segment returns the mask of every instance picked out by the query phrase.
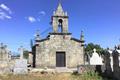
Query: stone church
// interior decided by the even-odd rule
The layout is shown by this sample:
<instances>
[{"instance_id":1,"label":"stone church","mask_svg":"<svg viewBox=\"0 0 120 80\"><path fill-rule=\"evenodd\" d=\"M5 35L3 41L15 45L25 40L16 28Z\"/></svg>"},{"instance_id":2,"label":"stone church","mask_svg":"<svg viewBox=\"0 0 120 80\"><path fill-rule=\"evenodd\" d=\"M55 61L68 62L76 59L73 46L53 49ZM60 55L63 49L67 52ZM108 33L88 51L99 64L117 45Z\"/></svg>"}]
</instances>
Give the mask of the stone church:
<instances>
[{"instance_id":1,"label":"stone church","mask_svg":"<svg viewBox=\"0 0 120 80\"><path fill-rule=\"evenodd\" d=\"M52 16L52 20L51 25L52 23L53 32L50 32L46 38L45 39L41 39L39 34L37 33L35 40L35 44L32 48L33 60L33 67L40 68L45 68L43 67L52 68L62 67L69 68L75 68L79 65L83 65L84 63L84 36L82 31L81 34L80 39L73 38L71 33L68 32L68 20L69 18L67 12L64 12L64 11L61 4L59 3L58 7L57 7L56 11L54 11Z\"/></svg>"}]
</instances>

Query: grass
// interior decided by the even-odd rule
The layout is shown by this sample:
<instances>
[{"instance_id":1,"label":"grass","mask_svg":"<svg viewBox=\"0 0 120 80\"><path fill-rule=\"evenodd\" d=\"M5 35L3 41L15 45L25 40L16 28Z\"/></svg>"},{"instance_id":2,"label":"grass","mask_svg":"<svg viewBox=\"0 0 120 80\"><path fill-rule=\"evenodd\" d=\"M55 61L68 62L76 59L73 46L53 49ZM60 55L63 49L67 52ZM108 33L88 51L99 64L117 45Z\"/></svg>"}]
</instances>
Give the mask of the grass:
<instances>
[{"instance_id":1,"label":"grass","mask_svg":"<svg viewBox=\"0 0 120 80\"><path fill-rule=\"evenodd\" d=\"M78 75L73 75L73 80L103 80L101 76L98 75L98 73L92 72L89 72L85 73L81 75L77 74Z\"/></svg>"},{"instance_id":2,"label":"grass","mask_svg":"<svg viewBox=\"0 0 120 80\"><path fill-rule=\"evenodd\" d=\"M91 72L89 73L85 73L81 75L76 74L76 75L69 73L63 73L49 74L41 74L39 73L35 74L37 73L33 74L21 75L11 75L13 74L6 75L2 75L0 76L0 80L101 80L103 79L99 76L97 75L99 74Z\"/></svg>"}]
</instances>

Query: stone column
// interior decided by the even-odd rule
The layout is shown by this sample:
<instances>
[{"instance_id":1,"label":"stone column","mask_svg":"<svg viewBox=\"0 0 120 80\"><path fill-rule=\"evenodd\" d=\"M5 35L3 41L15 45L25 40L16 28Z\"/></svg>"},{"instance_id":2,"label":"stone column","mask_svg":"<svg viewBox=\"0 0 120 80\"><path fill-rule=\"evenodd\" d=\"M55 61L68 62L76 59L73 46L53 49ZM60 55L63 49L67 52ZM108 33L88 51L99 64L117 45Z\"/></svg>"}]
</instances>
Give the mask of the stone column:
<instances>
[{"instance_id":1,"label":"stone column","mask_svg":"<svg viewBox=\"0 0 120 80\"><path fill-rule=\"evenodd\" d=\"M81 31L80 39L81 43L81 50L83 53L83 63L85 66L85 46L84 42L85 44L84 35L83 31Z\"/></svg>"},{"instance_id":2,"label":"stone column","mask_svg":"<svg viewBox=\"0 0 120 80\"><path fill-rule=\"evenodd\" d=\"M119 58L120 50L116 49L113 51L113 70L114 78L119 80L120 78L120 71L119 62Z\"/></svg>"},{"instance_id":3,"label":"stone column","mask_svg":"<svg viewBox=\"0 0 120 80\"><path fill-rule=\"evenodd\" d=\"M5 53L6 55L5 56L6 60L9 60L9 51L7 45L3 46L5 47Z\"/></svg>"},{"instance_id":4,"label":"stone column","mask_svg":"<svg viewBox=\"0 0 120 80\"><path fill-rule=\"evenodd\" d=\"M24 49L22 45L19 49L20 53L20 59L23 59L23 53Z\"/></svg>"},{"instance_id":5,"label":"stone column","mask_svg":"<svg viewBox=\"0 0 120 80\"><path fill-rule=\"evenodd\" d=\"M32 52L29 52L29 64L32 65L33 61L33 57Z\"/></svg>"},{"instance_id":6,"label":"stone column","mask_svg":"<svg viewBox=\"0 0 120 80\"><path fill-rule=\"evenodd\" d=\"M112 70L111 66L114 66L112 65L111 65L111 61L110 56L112 53L112 51L111 50L107 50L105 54L105 65L106 69L105 72L107 76L111 76L112 74Z\"/></svg>"}]
</instances>

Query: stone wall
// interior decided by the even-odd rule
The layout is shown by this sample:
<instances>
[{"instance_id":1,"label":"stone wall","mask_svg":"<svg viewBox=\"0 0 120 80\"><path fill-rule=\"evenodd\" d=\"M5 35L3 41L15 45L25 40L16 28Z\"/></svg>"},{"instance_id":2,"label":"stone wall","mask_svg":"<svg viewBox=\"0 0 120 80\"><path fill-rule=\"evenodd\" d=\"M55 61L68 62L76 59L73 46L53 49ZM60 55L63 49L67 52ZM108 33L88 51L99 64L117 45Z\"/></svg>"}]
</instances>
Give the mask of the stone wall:
<instances>
[{"instance_id":1,"label":"stone wall","mask_svg":"<svg viewBox=\"0 0 120 80\"><path fill-rule=\"evenodd\" d=\"M36 46L36 67L48 67L55 68L56 66L56 52L62 51L66 53L66 67L70 67L70 68L74 67L78 67L76 66L79 65L84 64L84 46L81 45L81 42L73 40L71 40L71 35L50 35L49 39L48 39L44 41L39 42L39 44L40 45Z\"/></svg>"},{"instance_id":2,"label":"stone wall","mask_svg":"<svg viewBox=\"0 0 120 80\"><path fill-rule=\"evenodd\" d=\"M0 64L0 74L3 74L10 73L10 66L9 68L10 64L9 66L9 61L3 61L5 60L2 61L1 59Z\"/></svg>"},{"instance_id":3,"label":"stone wall","mask_svg":"<svg viewBox=\"0 0 120 80\"><path fill-rule=\"evenodd\" d=\"M77 65L77 70L78 74L82 74L88 72L95 72L96 70L96 66L94 65L79 65L78 67Z\"/></svg>"}]
</instances>

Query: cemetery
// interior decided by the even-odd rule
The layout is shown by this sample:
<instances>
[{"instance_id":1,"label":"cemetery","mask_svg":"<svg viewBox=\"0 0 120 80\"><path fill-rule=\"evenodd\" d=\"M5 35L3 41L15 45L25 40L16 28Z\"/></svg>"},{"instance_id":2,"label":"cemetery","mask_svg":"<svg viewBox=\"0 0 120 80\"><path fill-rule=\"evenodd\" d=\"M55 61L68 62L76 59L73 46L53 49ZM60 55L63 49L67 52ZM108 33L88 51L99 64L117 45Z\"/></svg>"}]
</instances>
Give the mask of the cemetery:
<instances>
[{"instance_id":1,"label":"cemetery","mask_svg":"<svg viewBox=\"0 0 120 80\"><path fill-rule=\"evenodd\" d=\"M58 68L58 71L56 67L56 69L50 69L46 67L44 68L34 68L33 66L29 67L28 68L28 64L31 62L28 57L28 60L23 57L24 48L22 47L19 48L20 55L19 59L12 60L12 59L8 57L8 60L10 61L3 61L1 60L2 63L0 64L5 64L0 66L1 69L0 70L1 73L0 73L2 78L3 78L3 80L7 78L4 76L2 76L4 73L4 75L7 74L10 78L19 77L23 75L23 77L27 78L31 75L32 75L31 79L28 80L30 80L36 78L35 74L36 75L40 75L36 77L39 78L40 78L44 80L45 78L42 76L46 76L46 78L47 80L47 77L51 77L51 80L56 78L55 75L57 76L64 76L62 78L71 78L75 77L81 80L85 78L86 77L81 77L81 75L85 75L87 76L93 80L95 80L92 78L96 78L94 76L96 75L97 78L99 78L99 80L102 80L102 77L101 78L98 74L102 75L101 76L107 77L112 80L112 79L119 80L120 76L119 77L120 71L120 49L118 45L114 50L107 49L103 57L96 52L97 51L94 47L92 55L89 60L89 62L83 65L78 65L75 70L74 68L73 71L69 71L69 68L68 70L64 68ZM74 75L75 73L76 75L76 71L79 76ZM90 75L94 75L92 76L90 77ZM14 76L11 75L14 74ZM31 59L31 54L30 56ZM66 76L63 75L68 75ZM72 75L71 77L69 76ZM28 53L30 54L32 53ZM97 61L94 61L95 60ZM102 68L103 67L105 68Z\"/></svg>"},{"instance_id":2,"label":"cemetery","mask_svg":"<svg viewBox=\"0 0 120 80\"><path fill-rule=\"evenodd\" d=\"M48 34L46 38L42 39L41 40L39 32L36 32L34 43L31 48L31 51L28 52L28 59L24 59L24 55L25 47L21 46L18 51L20 55L18 58L12 57L11 54L10 50L8 50L7 46L2 43L0 45L0 80L11 80L17 77L18 79L15 80L22 80L20 79L27 80L32 80L36 79L37 80L41 79L44 80L48 79L51 80L97 80L103 80L103 78L108 78L108 80L120 80L120 45L114 47L116 48L112 49L104 49L104 53L100 53L99 54L98 49L94 48L94 49L87 53L85 50L85 45L84 34L81 30L81 34L79 39L74 38L72 37L72 33L69 33L68 28L68 21L69 17L67 13L63 9L61 3L59 3L57 9L53 12L51 24L52 24L53 31ZM5 76L3 75L7 75L7 77Z\"/></svg>"}]
</instances>

